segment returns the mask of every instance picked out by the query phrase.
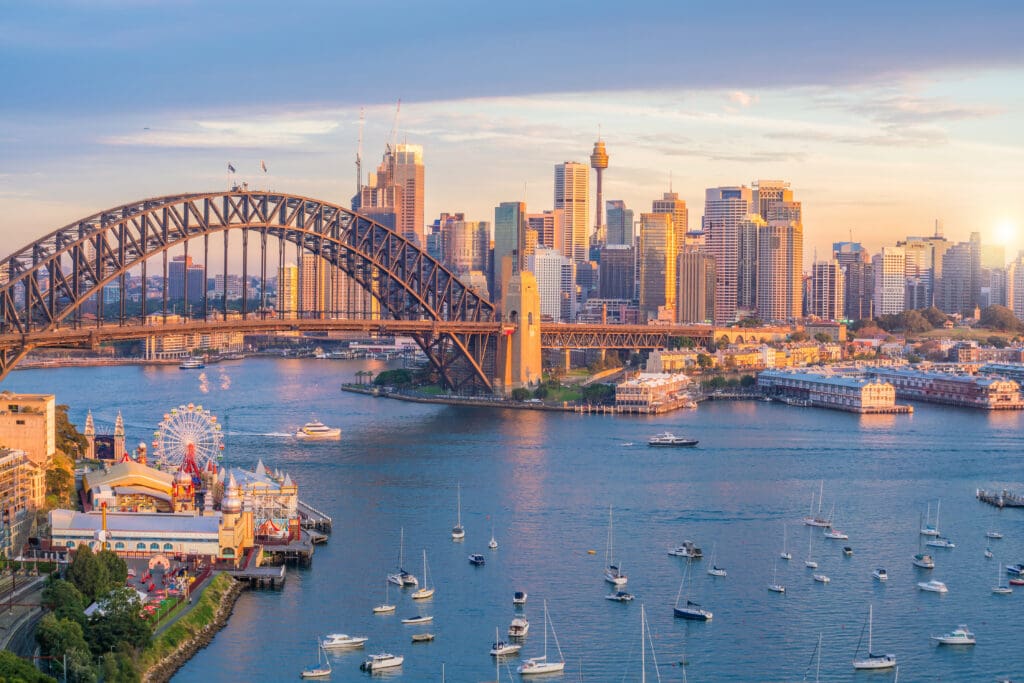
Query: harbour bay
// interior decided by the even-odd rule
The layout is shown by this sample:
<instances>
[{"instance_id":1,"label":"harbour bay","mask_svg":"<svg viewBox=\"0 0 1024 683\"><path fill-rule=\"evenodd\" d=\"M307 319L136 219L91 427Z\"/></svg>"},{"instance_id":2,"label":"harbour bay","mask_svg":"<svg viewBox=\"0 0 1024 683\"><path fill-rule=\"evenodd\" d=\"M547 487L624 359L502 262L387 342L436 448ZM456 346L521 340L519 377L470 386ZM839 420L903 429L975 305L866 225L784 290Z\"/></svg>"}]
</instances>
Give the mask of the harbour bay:
<instances>
[{"instance_id":1,"label":"harbour bay","mask_svg":"<svg viewBox=\"0 0 1024 683\"><path fill-rule=\"evenodd\" d=\"M292 475L303 499L334 517L334 532L309 569L290 569L284 590L243 594L227 627L177 674L174 680L292 680L316 659L315 638L337 630L371 638L364 650L332 656L334 681L363 680L357 667L366 654L385 649L406 656L400 675L409 680L441 680L470 681L494 677L494 663L487 653L497 625L503 636L513 615L512 593L526 589L532 627L521 657L540 655L545 598L567 663L565 680L607 681L639 678L639 602L646 607L663 680L682 680L681 658L689 680L802 680L821 633L823 680L891 680L884 675L854 674L851 664L869 604L874 604L874 649L896 654L903 680L985 680L1024 673L1024 654L1015 645L1020 595L992 596L997 564L1024 562L1024 511L993 509L974 500L975 488L1018 487L1021 416L919 405L913 415L862 416L755 402L705 403L697 410L650 417L617 417L415 404L339 392L358 370L386 368L381 362L251 359L208 366L203 384L197 372L165 367L66 368L12 373L0 387L14 391L55 392L80 427L89 408L101 425L123 411L130 444L148 440L164 412L181 403L201 403L219 417L226 432L225 464L253 467L259 459ZM391 591L396 614L376 617L370 609L384 598L384 575L397 564L399 531L404 527L406 567L420 574L418 558L425 547L438 594L424 605ZM693 565L692 597L715 613L708 624L673 620L672 609L685 565L666 551L686 539L693 539L729 571L727 578L707 576L708 559ZM929 573L910 566L918 549L920 513L942 499L942 531L958 543L954 550L933 549L937 567ZM608 505L614 507L616 551L636 600L624 605L603 600L610 589L602 576ZM835 502L837 525L851 536L849 541L829 541L799 522L822 479L826 512ZM301 444L289 435L314 417L343 430L341 442ZM972 649L935 647L928 637L947 632L964 622L978 635ZM697 449L648 449L645 439L665 430L700 439ZM434 615L432 643L412 645L413 628L398 621L420 611ZM787 587L785 596L766 591L786 523L792 562L778 561L778 581ZM802 564L813 532L813 555L832 583L816 584ZM465 542L450 539L460 481ZM942 579L951 591L943 596L917 591L917 581ZM875 566L886 566L890 579L883 585L870 577ZM473 568L466 555L483 552L487 565ZM492 521L492 517L499 549L487 550ZM1004 540L985 539L990 528L1004 532Z\"/></svg>"}]
</instances>

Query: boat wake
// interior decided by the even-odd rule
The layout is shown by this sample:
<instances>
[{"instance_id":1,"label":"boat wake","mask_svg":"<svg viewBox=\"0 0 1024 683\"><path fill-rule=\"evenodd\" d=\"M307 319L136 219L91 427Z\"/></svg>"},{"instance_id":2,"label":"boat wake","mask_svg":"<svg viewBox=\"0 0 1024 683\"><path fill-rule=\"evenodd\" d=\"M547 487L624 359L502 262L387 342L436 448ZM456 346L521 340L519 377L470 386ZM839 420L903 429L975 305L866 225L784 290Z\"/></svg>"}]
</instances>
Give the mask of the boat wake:
<instances>
[{"instance_id":1,"label":"boat wake","mask_svg":"<svg viewBox=\"0 0 1024 683\"><path fill-rule=\"evenodd\" d=\"M628 447L633 446L636 444L633 442L626 442L621 445L624 447Z\"/></svg>"}]
</instances>

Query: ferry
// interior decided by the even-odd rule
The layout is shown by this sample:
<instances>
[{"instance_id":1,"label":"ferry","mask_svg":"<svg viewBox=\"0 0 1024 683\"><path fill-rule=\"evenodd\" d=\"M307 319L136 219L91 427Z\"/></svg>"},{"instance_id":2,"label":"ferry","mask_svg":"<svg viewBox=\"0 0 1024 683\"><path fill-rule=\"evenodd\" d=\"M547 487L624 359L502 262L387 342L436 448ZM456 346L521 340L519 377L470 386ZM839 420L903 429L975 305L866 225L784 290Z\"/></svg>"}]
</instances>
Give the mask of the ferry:
<instances>
[{"instance_id":1,"label":"ferry","mask_svg":"<svg viewBox=\"0 0 1024 683\"><path fill-rule=\"evenodd\" d=\"M201 369L205 368L205 364L202 358L193 357L183 359L179 365L179 369Z\"/></svg>"},{"instance_id":2,"label":"ferry","mask_svg":"<svg viewBox=\"0 0 1024 683\"><path fill-rule=\"evenodd\" d=\"M307 423L296 432L295 437L300 440L317 441L340 440L341 432L341 428L331 428L318 421L314 421Z\"/></svg>"},{"instance_id":3,"label":"ferry","mask_svg":"<svg viewBox=\"0 0 1024 683\"><path fill-rule=\"evenodd\" d=\"M676 436L670 432L664 432L651 437L648 441L648 445L654 447L691 447L696 446L699 442L698 440L685 438Z\"/></svg>"}]
</instances>

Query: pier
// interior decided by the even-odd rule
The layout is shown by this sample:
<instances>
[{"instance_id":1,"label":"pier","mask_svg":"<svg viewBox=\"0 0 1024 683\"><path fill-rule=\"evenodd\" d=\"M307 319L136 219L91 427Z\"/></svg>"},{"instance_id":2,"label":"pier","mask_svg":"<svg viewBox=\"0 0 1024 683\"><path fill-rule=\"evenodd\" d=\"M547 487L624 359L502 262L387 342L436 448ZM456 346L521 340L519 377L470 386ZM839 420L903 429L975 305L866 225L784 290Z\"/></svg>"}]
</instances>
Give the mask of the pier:
<instances>
[{"instance_id":1,"label":"pier","mask_svg":"<svg viewBox=\"0 0 1024 683\"><path fill-rule=\"evenodd\" d=\"M237 580L247 583L250 588L261 588L280 589L284 586L286 575L285 565L273 566L266 566L262 565L263 546L256 545L249 553L243 565L238 569L225 571Z\"/></svg>"},{"instance_id":2,"label":"pier","mask_svg":"<svg viewBox=\"0 0 1024 683\"><path fill-rule=\"evenodd\" d=\"M1010 507L1024 507L1024 496L1018 495L1004 489L1000 492L992 492L981 489L976 489L976 498L980 501L994 506L999 508Z\"/></svg>"},{"instance_id":3,"label":"pier","mask_svg":"<svg viewBox=\"0 0 1024 683\"><path fill-rule=\"evenodd\" d=\"M303 529L311 529L323 533L330 533L332 530L333 522L331 517L325 513L314 508L310 505L299 499L297 503L297 508L300 519L300 524ZM314 543L322 542L318 534Z\"/></svg>"}]
</instances>

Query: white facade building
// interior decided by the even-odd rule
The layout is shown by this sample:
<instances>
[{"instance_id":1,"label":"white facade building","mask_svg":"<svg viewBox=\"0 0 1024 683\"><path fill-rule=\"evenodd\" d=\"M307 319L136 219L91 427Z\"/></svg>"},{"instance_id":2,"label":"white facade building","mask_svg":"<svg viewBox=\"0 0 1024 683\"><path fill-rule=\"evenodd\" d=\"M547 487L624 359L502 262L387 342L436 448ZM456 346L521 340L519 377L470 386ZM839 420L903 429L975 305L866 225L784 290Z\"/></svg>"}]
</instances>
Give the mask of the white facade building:
<instances>
[{"instance_id":1,"label":"white facade building","mask_svg":"<svg viewBox=\"0 0 1024 683\"><path fill-rule=\"evenodd\" d=\"M874 311L876 315L898 314L904 310L905 302L905 253L903 249L898 247L883 247L880 253L873 258L875 274Z\"/></svg>"},{"instance_id":2,"label":"white facade building","mask_svg":"<svg viewBox=\"0 0 1024 683\"><path fill-rule=\"evenodd\" d=\"M738 294L739 225L753 209L753 190L745 186L711 188L706 190L703 230L706 236L708 248L716 263L715 312L715 324L725 324L734 322L736 318Z\"/></svg>"},{"instance_id":3,"label":"white facade building","mask_svg":"<svg viewBox=\"0 0 1024 683\"><path fill-rule=\"evenodd\" d=\"M576 308L575 285L575 263L555 250L538 248L528 259L528 269L535 275L540 299L540 309L541 315L555 321L571 321L575 319Z\"/></svg>"},{"instance_id":4,"label":"white facade building","mask_svg":"<svg viewBox=\"0 0 1024 683\"><path fill-rule=\"evenodd\" d=\"M589 194L589 179L590 169L588 165L575 162L565 162L554 167L554 210L563 210L563 228L562 253L577 264L589 259L589 222L588 218Z\"/></svg>"}]
</instances>

